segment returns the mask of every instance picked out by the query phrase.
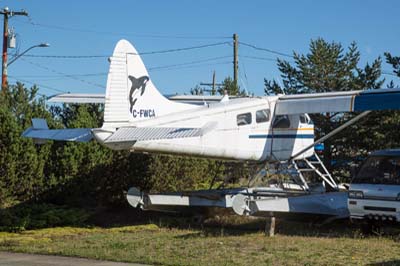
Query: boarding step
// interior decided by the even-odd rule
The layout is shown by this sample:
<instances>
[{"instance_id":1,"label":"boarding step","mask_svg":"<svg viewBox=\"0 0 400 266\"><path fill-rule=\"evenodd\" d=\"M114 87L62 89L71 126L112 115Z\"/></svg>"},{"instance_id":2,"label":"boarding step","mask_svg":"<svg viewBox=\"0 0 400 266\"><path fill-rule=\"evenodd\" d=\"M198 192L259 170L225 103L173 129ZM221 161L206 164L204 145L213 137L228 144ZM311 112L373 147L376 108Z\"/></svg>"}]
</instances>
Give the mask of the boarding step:
<instances>
[{"instance_id":1,"label":"boarding step","mask_svg":"<svg viewBox=\"0 0 400 266\"><path fill-rule=\"evenodd\" d=\"M297 173L297 181L303 184L305 189L309 191L309 188L305 176L302 174L307 172L311 173L313 172L320 177L323 181L334 189L338 189L338 185L332 177L323 163L315 152L312 157L301 159L291 161L293 166ZM305 165L308 168L304 168ZM295 174L293 178L296 178Z\"/></svg>"},{"instance_id":2,"label":"boarding step","mask_svg":"<svg viewBox=\"0 0 400 266\"><path fill-rule=\"evenodd\" d=\"M315 169L309 168L304 168L302 169L298 169L299 171L304 172L315 172Z\"/></svg>"}]
</instances>

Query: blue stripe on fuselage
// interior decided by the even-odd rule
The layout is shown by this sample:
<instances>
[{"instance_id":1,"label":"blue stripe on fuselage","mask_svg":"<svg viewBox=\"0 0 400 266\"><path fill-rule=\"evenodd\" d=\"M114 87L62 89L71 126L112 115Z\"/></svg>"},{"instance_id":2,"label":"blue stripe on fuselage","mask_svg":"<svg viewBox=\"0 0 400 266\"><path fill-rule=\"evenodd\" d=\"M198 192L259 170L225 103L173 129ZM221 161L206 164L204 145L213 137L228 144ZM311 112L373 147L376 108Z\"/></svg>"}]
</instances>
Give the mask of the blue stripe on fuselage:
<instances>
[{"instance_id":1,"label":"blue stripe on fuselage","mask_svg":"<svg viewBox=\"0 0 400 266\"><path fill-rule=\"evenodd\" d=\"M275 138L275 139L279 138L290 139L294 138L305 139L310 139L308 138L314 139L314 134L274 134L276 135L270 134L255 134L253 135L249 135L250 140L251 139L256 139L265 138L269 139L270 138Z\"/></svg>"},{"instance_id":2,"label":"blue stripe on fuselage","mask_svg":"<svg viewBox=\"0 0 400 266\"><path fill-rule=\"evenodd\" d=\"M354 111L379 110L387 110L400 109L400 92L394 92L378 93L379 90L377 90L377 93L362 93L359 95L355 96L354 103Z\"/></svg>"}]
</instances>

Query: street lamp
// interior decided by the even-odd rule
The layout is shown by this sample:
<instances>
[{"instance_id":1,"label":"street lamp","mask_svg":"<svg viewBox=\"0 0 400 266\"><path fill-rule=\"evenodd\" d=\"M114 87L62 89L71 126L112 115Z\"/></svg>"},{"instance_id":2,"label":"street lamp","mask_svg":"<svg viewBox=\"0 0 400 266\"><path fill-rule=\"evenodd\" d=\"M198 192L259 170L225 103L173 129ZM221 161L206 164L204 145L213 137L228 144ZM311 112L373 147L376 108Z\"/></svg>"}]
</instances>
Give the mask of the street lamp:
<instances>
[{"instance_id":1,"label":"street lamp","mask_svg":"<svg viewBox=\"0 0 400 266\"><path fill-rule=\"evenodd\" d=\"M40 43L42 44L38 44L30 47L18 55L13 58L9 63L8 61L7 67L17 60L19 58L25 54L32 49L38 47L48 47L51 45L47 43Z\"/></svg>"}]
</instances>

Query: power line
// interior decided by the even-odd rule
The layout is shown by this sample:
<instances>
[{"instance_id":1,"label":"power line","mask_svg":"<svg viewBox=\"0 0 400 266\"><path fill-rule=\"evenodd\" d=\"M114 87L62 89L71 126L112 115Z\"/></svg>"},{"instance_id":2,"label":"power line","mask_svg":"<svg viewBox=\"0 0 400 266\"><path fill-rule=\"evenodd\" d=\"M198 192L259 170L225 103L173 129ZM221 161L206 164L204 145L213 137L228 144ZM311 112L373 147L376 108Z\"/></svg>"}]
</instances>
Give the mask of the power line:
<instances>
[{"instance_id":1,"label":"power line","mask_svg":"<svg viewBox=\"0 0 400 266\"><path fill-rule=\"evenodd\" d=\"M226 56L224 56L209 58L201 60L199 60L183 63L168 65L161 66L155 67L149 67L149 70L154 70L168 68L174 67L183 66L191 65L201 63L218 60L219 59L229 58L232 56L228 55Z\"/></svg>"},{"instance_id":2,"label":"power line","mask_svg":"<svg viewBox=\"0 0 400 266\"><path fill-rule=\"evenodd\" d=\"M276 62L277 60L277 58L268 58L264 57L248 56L239 56L242 58L256 59L256 60L271 61Z\"/></svg>"},{"instance_id":3,"label":"power line","mask_svg":"<svg viewBox=\"0 0 400 266\"><path fill-rule=\"evenodd\" d=\"M263 51L271 53L276 54L283 56L294 58L292 55L285 53L284 53L277 51L266 48L261 48L254 45L242 42L239 42L240 45L242 45L252 48L256 50Z\"/></svg>"},{"instance_id":4,"label":"power line","mask_svg":"<svg viewBox=\"0 0 400 266\"><path fill-rule=\"evenodd\" d=\"M159 66L151 67L148 68L148 70L168 69L182 66L186 66L195 65L201 63L213 61L221 59L229 58L232 56L228 55L225 55L227 56L222 56L209 58L193 61L175 64ZM67 76L68 78L75 77L83 77L100 76L104 76L108 74L109 73L103 72L102 73L98 73L78 74L68 74L62 73L64 74L50 75L19 75L24 77L41 78L56 78L63 77ZM37 66L40 65L26 60L23 60L29 63L34 64ZM55 72L47 68L45 69L53 72ZM45 68L44 66L40 66L41 68Z\"/></svg>"},{"instance_id":5,"label":"power line","mask_svg":"<svg viewBox=\"0 0 400 266\"><path fill-rule=\"evenodd\" d=\"M167 53L184 51L196 49L200 49L205 48L229 44L229 42L220 42L216 43L208 44L203 45L195 46L180 48L170 49L154 51L138 53L128 53L126 54L141 55L160 54Z\"/></svg>"},{"instance_id":6,"label":"power line","mask_svg":"<svg viewBox=\"0 0 400 266\"><path fill-rule=\"evenodd\" d=\"M65 75L61 75L60 74L56 75L19 75L20 77L29 78L55 78L62 77ZM99 73L95 73L79 74L68 74L68 75L76 77L83 77L100 76L104 76L108 74L109 73L103 72Z\"/></svg>"},{"instance_id":7,"label":"power line","mask_svg":"<svg viewBox=\"0 0 400 266\"><path fill-rule=\"evenodd\" d=\"M51 90L63 93L69 93L69 92L62 90L58 89L45 85L34 82L27 80L23 79L13 76L9 75L9 77L15 79L17 81L19 81L27 83L34 85L35 85Z\"/></svg>"},{"instance_id":8,"label":"power line","mask_svg":"<svg viewBox=\"0 0 400 266\"><path fill-rule=\"evenodd\" d=\"M148 70L155 70L167 68L171 68L175 67L191 65L201 63L213 61L220 59L228 58L232 57L229 55L225 55L227 56L224 56L209 58L193 61L175 64L159 66L151 67L148 68ZM65 77L65 75L68 75L68 77L83 77L100 76L104 76L108 74L109 73L103 72L99 73L95 73L79 74L67 74L47 75L19 75L23 77L34 78L52 78Z\"/></svg>"},{"instance_id":9,"label":"power line","mask_svg":"<svg viewBox=\"0 0 400 266\"><path fill-rule=\"evenodd\" d=\"M382 71L383 76L384 75L388 75L393 76L400 78L397 74L387 71Z\"/></svg>"},{"instance_id":10,"label":"power line","mask_svg":"<svg viewBox=\"0 0 400 266\"><path fill-rule=\"evenodd\" d=\"M119 36L124 35L128 35L140 38L146 38L167 39L228 39L231 37L223 36L204 36L174 35L166 35L148 34L117 32L97 31L89 29L71 28L62 26L45 24L39 23L35 23L30 17L30 22L26 22L18 20L18 22L35 26L40 27L51 29L66 31L78 32L87 33L106 35L114 35Z\"/></svg>"},{"instance_id":11,"label":"power line","mask_svg":"<svg viewBox=\"0 0 400 266\"><path fill-rule=\"evenodd\" d=\"M189 50L206 48L223 45L225 44L229 44L229 42L217 42L219 43L203 44L205 45L194 46L179 48L160 50L143 52L139 53L128 53L126 54L141 55L147 55L160 54L176 52L185 51ZM47 58L72 59L76 59L91 58L107 58L111 56L109 55L43 55L28 54L23 56L26 57Z\"/></svg>"},{"instance_id":12,"label":"power line","mask_svg":"<svg viewBox=\"0 0 400 266\"><path fill-rule=\"evenodd\" d=\"M232 62L230 61L224 61L220 62L216 62L212 64L203 64L188 66L173 67L169 68L157 69L155 71L172 70L186 69L202 67L207 66L224 65L228 64L232 64ZM154 72L154 70L152 71Z\"/></svg>"},{"instance_id":13,"label":"power line","mask_svg":"<svg viewBox=\"0 0 400 266\"><path fill-rule=\"evenodd\" d=\"M40 64L36 63L34 63L25 59L22 58L20 59L30 64L40 68L44 69L53 73L61 75L87 84L98 87L105 88L103 85L88 81L76 77L65 73L54 70Z\"/></svg>"},{"instance_id":14,"label":"power line","mask_svg":"<svg viewBox=\"0 0 400 266\"><path fill-rule=\"evenodd\" d=\"M111 56L107 55L41 55L27 54L22 56L26 57L43 58L51 58L68 59L72 59L91 58L107 58Z\"/></svg>"},{"instance_id":15,"label":"power line","mask_svg":"<svg viewBox=\"0 0 400 266\"><path fill-rule=\"evenodd\" d=\"M244 83L243 78L241 78L242 82L242 84L243 84L245 88L246 94L248 94L248 90L247 88L249 84L247 76L245 64L244 65L243 60L239 60L241 61L242 69L244 70L239 72L240 75L244 74L245 81ZM239 56L239 59L243 57L241 56Z\"/></svg>"}]
</instances>

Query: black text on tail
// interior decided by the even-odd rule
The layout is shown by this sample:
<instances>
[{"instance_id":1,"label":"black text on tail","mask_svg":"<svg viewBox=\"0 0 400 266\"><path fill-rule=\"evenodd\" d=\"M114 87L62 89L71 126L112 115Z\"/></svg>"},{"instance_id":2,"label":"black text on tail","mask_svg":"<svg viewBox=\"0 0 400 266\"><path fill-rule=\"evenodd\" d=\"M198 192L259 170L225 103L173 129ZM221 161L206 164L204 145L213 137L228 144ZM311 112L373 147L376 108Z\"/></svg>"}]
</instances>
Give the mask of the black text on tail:
<instances>
[{"instance_id":1,"label":"black text on tail","mask_svg":"<svg viewBox=\"0 0 400 266\"><path fill-rule=\"evenodd\" d=\"M133 107L140 96L142 96L145 91L146 84L149 80L149 77L147 76L143 76L139 78L135 78L135 77L129 75L128 77L132 84L131 87L129 95L130 107L130 111L132 114L133 108ZM139 92L140 90L140 94Z\"/></svg>"}]
</instances>

